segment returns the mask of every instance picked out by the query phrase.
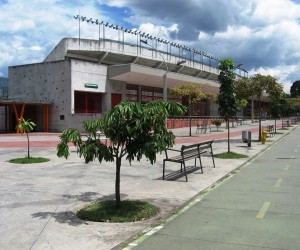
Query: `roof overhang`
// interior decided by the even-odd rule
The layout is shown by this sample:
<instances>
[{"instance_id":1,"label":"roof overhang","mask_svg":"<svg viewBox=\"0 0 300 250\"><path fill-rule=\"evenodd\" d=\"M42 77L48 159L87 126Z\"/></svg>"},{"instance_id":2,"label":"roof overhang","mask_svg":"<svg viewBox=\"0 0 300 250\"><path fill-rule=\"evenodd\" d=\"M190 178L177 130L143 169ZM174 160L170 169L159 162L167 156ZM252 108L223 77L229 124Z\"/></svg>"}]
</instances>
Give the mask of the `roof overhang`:
<instances>
[{"instance_id":1,"label":"roof overhang","mask_svg":"<svg viewBox=\"0 0 300 250\"><path fill-rule=\"evenodd\" d=\"M108 79L111 80L122 81L131 84L147 86L156 87L162 88L163 81L163 77L166 72L165 70L158 69L136 64L125 64L121 65L113 65L108 67ZM192 83L201 84L203 91L213 93L218 93L219 83L215 81L202 78L196 77L191 76L169 71L167 74L167 82L168 88L172 88L181 85L185 83Z\"/></svg>"}]
</instances>

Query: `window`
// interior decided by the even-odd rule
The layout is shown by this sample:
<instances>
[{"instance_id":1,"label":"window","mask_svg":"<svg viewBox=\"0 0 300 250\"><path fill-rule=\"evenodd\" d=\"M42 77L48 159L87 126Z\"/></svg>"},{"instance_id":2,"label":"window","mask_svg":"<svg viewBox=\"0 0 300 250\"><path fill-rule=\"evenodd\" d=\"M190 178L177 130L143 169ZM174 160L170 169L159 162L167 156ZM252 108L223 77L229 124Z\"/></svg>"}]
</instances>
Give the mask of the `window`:
<instances>
[{"instance_id":1,"label":"window","mask_svg":"<svg viewBox=\"0 0 300 250\"><path fill-rule=\"evenodd\" d=\"M102 97L101 93L83 92L79 91L75 91L75 113L101 113L102 111Z\"/></svg>"},{"instance_id":2,"label":"window","mask_svg":"<svg viewBox=\"0 0 300 250\"><path fill-rule=\"evenodd\" d=\"M126 87L126 99L127 101L136 102L138 101L138 87L137 85L127 84Z\"/></svg>"},{"instance_id":3,"label":"window","mask_svg":"<svg viewBox=\"0 0 300 250\"><path fill-rule=\"evenodd\" d=\"M163 99L163 95L162 90L161 88L157 88L153 87L142 86L142 103L145 103L153 101L161 100Z\"/></svg>"}]
</instances>

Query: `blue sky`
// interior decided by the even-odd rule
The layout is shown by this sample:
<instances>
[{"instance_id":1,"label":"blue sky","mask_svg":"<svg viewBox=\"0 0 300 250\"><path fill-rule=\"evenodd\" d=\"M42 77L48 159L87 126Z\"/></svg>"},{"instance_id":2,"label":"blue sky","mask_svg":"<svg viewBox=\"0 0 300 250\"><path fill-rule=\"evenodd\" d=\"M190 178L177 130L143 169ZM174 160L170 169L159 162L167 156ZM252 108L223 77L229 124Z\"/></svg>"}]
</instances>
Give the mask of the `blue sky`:
<instances>
[{"instance_id":1,"label":"blue sky","mask_svg":"<svg viewBox=\"0 0 300 250\"><path fill-rule=\"evenodd\" d=\"M285 91L289 93L290 86L295 81L300 79L300 0L249 0L245 1L237 0L149 0L145 1L137 0L29 0L0 0L0 15L1 19L0 32L0 76L8 77L8 66L41 62L63 37L78 37L78 22L72 17L78 14L95 19L101 20L128 28L136 28L151 35L160 37L199 50L204 51L219 58L232 57L237 65L242 63L251 75L256 73L269 74L277 78L284 86ZM84 23L82 27L82 38L97 39L97 27Z\"/></svg>"}]
</instances>

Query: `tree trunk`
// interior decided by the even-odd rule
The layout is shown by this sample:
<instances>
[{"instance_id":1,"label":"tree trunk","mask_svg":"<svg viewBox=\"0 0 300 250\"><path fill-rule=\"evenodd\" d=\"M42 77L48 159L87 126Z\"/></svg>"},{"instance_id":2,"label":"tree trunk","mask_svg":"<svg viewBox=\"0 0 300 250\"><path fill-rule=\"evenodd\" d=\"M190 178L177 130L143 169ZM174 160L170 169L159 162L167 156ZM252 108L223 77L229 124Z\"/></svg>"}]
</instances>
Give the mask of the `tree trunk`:
<instances>
[{"instance_id":1,"label":"tree trunk","mask_svg":"<svg viewBox=\"0 0 300 250\"><path fill-rule=\"evenodd\" d=\"M253 98L255 97L251 96L251 119L253 124L254 122L254 102Z\"/></svg>"},{"instance_id":2,"label":"tree trunk","mask_svg":"<svg viewBox=\"0 0 300 250\"><path fill-rule=\"evenodd\" d=\"M27 154L28 158L30 158L30 154L29 149L30 148L29 141L29 137L28 133L26 133L27 137L28 145L28 156Z\"/></svg>"},{"instance_id":3,"label":"tree trunk","mask_svg":"<svg viewBox=\"0 0 300 250\"><path fill-rule=\"evenodd\" d=\"M259 97L259 101L258 99L259 103L259 136L258 140L260 143L261 139L261 131L262 133L261 128L261 106L260 95Z\"/></svg>"},{"instance_id":4,"label":"tree trunk","mask_svg":"<svg viewBox=\"0 0 300 250\"><path fill-rule=\"evenodd\" d=\"M228 134L228 153L230 153L230 125L229 127L230 123L229 118L227 122Z\"/></svg>"},{"instance_id":5,"label":"tree trunk","mask_svg":"<svg viewBox=\"0 0 300 250\"><path fill-rule=\"evenodd\" d=\"M120 173L121 163L121 159L122 158L118 157L116 159L116 171L115 188L115 196L116 202L116 206L119 210L121 208L121 204L120 191Z\"/></svg>"},{"instance_id":6,"label":"tree trunk","mask_svg":"<svg viewBox=\"0 0 300 250\"><path fill-rule=\"evenodd\" d=\"M276 121L277 119L275 117L275 135L277 131L276 128Z\"/></svg>"}]
</instances>

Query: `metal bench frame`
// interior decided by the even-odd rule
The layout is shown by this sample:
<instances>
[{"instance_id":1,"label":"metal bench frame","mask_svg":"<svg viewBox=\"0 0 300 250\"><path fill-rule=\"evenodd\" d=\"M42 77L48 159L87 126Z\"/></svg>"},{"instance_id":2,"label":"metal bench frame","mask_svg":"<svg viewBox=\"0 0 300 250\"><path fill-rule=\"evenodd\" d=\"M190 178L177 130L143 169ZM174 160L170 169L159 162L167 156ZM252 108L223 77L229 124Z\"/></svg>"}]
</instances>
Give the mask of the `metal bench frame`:
<instances>
[{"instance_id":1,"label":"metal bench frame","mask_svg":"<svg viewBox=\"0 0 300 250\"><path fill-rule=\"evenodd\" d=\"M195 159L195 168L196 166L196 160L198 157L200 164L201 173L203 173L202 163L201 158L201 154L207 153L207 149L210 149L210 151L213 163L214 168L215 168L215 164L213 152L212 147L213 140L211 141L207 141L189 145L182 145L181 149L180 150L172 149L169 148L165 150L166 159L163 160L163 179L164 181L165 173L165 165L166 161L174 162L182 164L181 165L181 173L183 169L184 170L186 181L188 181L185 162L191 159ZM173 156L169 157L168 152L169 151L173 151L180 152L180 154Z\"/></svg>"}]
</instances>

